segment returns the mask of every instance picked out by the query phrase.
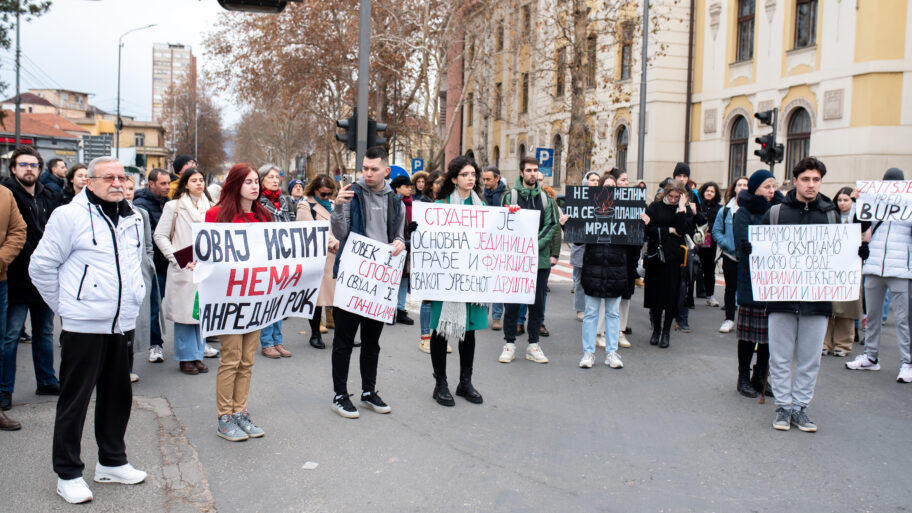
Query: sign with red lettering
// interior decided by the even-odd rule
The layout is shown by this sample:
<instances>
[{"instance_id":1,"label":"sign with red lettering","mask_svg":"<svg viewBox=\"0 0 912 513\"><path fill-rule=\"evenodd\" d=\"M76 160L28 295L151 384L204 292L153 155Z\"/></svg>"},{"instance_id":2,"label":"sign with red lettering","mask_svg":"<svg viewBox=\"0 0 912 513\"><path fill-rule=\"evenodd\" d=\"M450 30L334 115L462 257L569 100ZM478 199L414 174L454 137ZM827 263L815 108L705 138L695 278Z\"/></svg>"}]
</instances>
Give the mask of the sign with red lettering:
<instances>
[{"instance_id":1,"label":"sign with red lettering","mask_svg":"<svg viewBox=\"0 0 912 513\"><path fill-rule=\"evenodd\" d=\"M203 337L222 334L243 334L263 328L287 317L312 318L323 275L329 232L329 223L325 221L303 221L287 223L201 223L193 225L193 252L196 263L193 280L199 284L199 318Z\"/></svg>"},{"instance_id":2,"label":"sign with red lettering","mask_svg":"<svg viewBox=\"0 0 912 513\"><path fill-rule=\"evenodd\" d=\"M538 233L540 212L536 210L522 209L514 213L503 207L496 207L434 203L413 203L413 220L418 223L418 228L411 236L410 286L412 295L415 299L460 302L526 304L534 304L538 261Z\"/></svg>"},{"instance_id":3,"label":"sign with red lettering","mask_svg":"<svg viewBox=\"0 0 912 513\"><path fill-rule=\"evenodd\" d=\"M750 274L753 296L756 301L767 302L803 302L850 301L858 299L861 280L862 261L858 254L861 241L860 223L845 224L803 225L750 225L748 235L752 248L749 257Z\"/></svg>"},{"instance_id":4,"label":"sign with red lettering","mask_svg":"<svg viewBox=\"0 0 912 513\"><path fill-rule=\"evenodd\" d=\"M912 221L912 181L884 181L863 180L855 182L859 193L855 209L856 218L861 221Z\"/></svg>"},{"instance_id":5,"label":"sign with red lettering","mask_svg":"<svg viewBox=\"0 0 912 513\"><path fill-rule=\"evenodd\" d=\"M394 246L350 232L341 255L337 275L334 299L334 307L368 318L392 324L396 311L399 290L406 255L405 250L395 256L391 255Z\"/></svg>"}]
</instances>

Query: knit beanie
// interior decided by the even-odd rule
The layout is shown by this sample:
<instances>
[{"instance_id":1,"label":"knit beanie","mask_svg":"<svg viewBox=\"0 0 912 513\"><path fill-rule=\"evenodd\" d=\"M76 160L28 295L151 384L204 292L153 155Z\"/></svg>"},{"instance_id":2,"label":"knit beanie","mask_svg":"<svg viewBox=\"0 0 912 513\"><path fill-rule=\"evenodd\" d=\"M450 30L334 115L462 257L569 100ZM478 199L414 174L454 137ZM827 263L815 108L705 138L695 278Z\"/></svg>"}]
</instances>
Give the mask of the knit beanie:
<instances>
[{"instance_id":1,"label":"knit beanie","mask_svg":"<svg viewBox=\"0 0 912 513\"><path fill-rule=\"evenodd\" d=\"M750 177L748 181L748 189L747 189L750 194L755 194L757 189L768 179L775 178L773 174L768 170L764 169L759 169L753 173Z\"/></svg>"},{"instance_id":2,"label":"knit beanie","mask_svg":"<svg viewBox=\"0 0 912 513\"><path fill-rule=\"evenodd\" d=\"M190 161L194 159L190 156L184 155L180 155L175 158L173 162L173 167L174 173L179 175L182 168Z\"/></svg>"},{"instance_id":3,"label":"knit beanie","mask_svg":"<svg viewBox=\"0 0 912 513\"><path fill-rule=\"evenodd\" d=\"M304 187L304 183L302 180L298 179L294 179L289 182L287 190L290 195L295 185L301 185L303 189Z\"/></svg>"},{"instance_id":4,"label":"knit beanie","mask_svg":"<svg viewBox=\"0 0 912 513\"><path fill-rule=\"evenodd\" d=\"M674 171L672 177L676 177L683 174L689 178L691 174L691 171L689 166L687 163L679 162L675 165Z\"/></svg>"},{"instance_id":5,"label":"knit beanie","mask_svg":"<svg viewBox=\"0 0 912 513\"><path fill-rule=\"evenodd\" d=\"M885 173L882 180L901 181L905 180L903 171L897 168L889 168Z\"/></svg>"}]
</instances>

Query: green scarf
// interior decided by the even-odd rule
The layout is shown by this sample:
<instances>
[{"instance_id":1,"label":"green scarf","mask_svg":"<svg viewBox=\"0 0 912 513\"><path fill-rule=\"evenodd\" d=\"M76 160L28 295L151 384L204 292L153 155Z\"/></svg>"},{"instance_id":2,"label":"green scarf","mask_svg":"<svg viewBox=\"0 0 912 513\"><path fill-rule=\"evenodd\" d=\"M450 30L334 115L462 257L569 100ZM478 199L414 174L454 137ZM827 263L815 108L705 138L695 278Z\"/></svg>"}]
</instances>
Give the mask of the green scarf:
<instances>
[{"instance_id":1,"label":"green scarf","mask_svg":"<svg viewBox=\"0 0 912 513\"><path fill-rule=\"evenodd\" d=\"M514 185L514 187L524 199L528 199L539 195L542 193L541 184L537 182L533 188L526 188L523 182L521 177L518 177Z\"/></svg>"}]
</instances>

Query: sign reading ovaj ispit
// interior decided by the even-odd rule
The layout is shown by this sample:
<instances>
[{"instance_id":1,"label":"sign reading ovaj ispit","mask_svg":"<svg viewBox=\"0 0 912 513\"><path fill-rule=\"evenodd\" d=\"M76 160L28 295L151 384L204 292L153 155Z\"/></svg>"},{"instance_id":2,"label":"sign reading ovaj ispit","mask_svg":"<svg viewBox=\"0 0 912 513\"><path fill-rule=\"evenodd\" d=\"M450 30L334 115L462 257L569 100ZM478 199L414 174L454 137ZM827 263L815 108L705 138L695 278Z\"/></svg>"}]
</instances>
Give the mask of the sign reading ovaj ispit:
<instances>
[{"instance_id":1,"label":"sign reading ovaj ispit","mask_svg":"<svg viewBox=\"0 0 912 513\"><path fill-rule=\"evenodd\" d=\"M210 335L246 333L260 329L288 316L312 318L322 279L328 239L329 224L326 220L288 223L202 223L193 225L194 257L197 263L194 272L194 281L199 284L199 318L203 338Z\"/></svg>"}]
</instances>

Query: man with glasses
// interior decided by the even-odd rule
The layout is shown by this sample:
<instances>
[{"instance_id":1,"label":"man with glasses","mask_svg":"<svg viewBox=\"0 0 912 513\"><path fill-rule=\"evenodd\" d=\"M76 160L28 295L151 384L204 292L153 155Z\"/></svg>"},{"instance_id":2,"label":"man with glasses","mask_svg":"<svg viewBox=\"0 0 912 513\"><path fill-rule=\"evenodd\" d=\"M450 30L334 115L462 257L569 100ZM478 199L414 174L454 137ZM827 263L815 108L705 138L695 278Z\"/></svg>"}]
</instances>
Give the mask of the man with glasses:
<instances>
[{"instance_id":1,"label":"man with glasses","mask_svg":"<svg viewBox=\"0 0 912 513\"><path fill-rule=\"evenodd\" d=\"M136 484L146 479L146 473L136 469L127 462L124 438L132 404L129 362L129 348L145 293L141 266L144 253L143 218L124 197L126 177L123 166L113 157L100 157L89 163L87 187L72 202L58 209L48 222L44 237L34 252L28 271L41 296L61 318L61 390L57 405L53 441L53 467L58 476L57 493L70 503L92 501L92 494L82 477L84 465L80 457L83 427L92 393L96 390L95 435L99 450L94 479L98 483Z\"/></svg>"},{"instance_id":2,"label":"man with glasses","mask_svg":"<svg viewBox=\"0 0 912 513\"><path fill-rule=\"evenodd\" d=\"M18 146L10 157L10 176L2 183L13 193L20 213L27 226L25 245L8 267L8 305L6 330L2 335L2 353L0 368L0 409L7 410L11 409L16 375L16 364L18 341L28 315L32 320L32 355L36 377L38 395L59 395L60 389L54 368L53 332L54 328L54 314L39 294L28 275L28 268L32 254L45 233L45 227L52 212L58 205L59 197L41 184L38 179L42 168L41 155L31 146Z\"/></svg>"}]
</instances>

